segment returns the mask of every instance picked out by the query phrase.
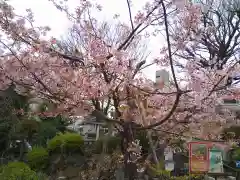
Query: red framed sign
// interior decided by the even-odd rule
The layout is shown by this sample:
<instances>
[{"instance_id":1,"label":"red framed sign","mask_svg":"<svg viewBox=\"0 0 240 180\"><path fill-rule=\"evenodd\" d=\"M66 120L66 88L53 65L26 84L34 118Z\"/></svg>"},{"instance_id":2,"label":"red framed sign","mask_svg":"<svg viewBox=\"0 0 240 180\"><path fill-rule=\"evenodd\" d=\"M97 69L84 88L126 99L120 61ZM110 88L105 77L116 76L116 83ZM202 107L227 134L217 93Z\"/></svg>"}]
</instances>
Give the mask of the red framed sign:
<instances>
[{"instance_id":1,"label":"red framed sign","mask_svg":"<svg viewBox=\"0 0 240 180\"><path fill-rule=\"evenodd\" d=\"M189 169L191 173L204 173L208 172L209 168L209 143L207 142L190 142L189 145Z\"/></svg>"}]
</instances>

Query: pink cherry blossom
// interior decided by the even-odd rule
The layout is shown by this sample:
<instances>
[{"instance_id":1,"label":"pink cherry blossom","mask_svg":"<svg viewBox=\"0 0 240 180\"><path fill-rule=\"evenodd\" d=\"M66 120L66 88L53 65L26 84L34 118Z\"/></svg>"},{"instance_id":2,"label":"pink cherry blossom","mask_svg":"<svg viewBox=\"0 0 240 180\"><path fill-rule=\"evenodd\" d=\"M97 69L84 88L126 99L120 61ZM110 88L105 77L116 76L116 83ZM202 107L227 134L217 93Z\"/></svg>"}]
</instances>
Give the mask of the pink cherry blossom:
<instances>
[{"instance_id":1,"label":"pink cherry blossom","mask_svg":"<svg viewBox=\"0 0 240 180\"><path fill-rule=\"evenodd\" d=\"M163 26L165 14L161 3L154 1L149 1L142 10L135 14L134 29L124 23L118 21L115 30L118 36L113 37L110 31L111 24L98 21L97 17L91 17L91 9L103 9L90 1L80 1L76 8L74 13L69 12L69 9L52 0L54 5L67 14L74 25L71 32L80 35L74 39L79 45L81 53L77 54L73 52L69 55L64 52L58 45L58 40L54 38L46 42L42 37L51 29L47 27L36 28L33 26L29 27L27 23L33 23L33 14L30 9L27 16L19 18L7 2L0 3L0 24L1 32L7 38L7 42L0 40L2 50L12 55L0 56L0 88L4 89L13 83L28 90L32 95L49 99L57 105L56 111L45 113L45 115L50 115L61 113L86 115L94 110L103 111L107 109L104 113L107 117L111 106L117 115L120 104L127 104L130 108L113 118L117 121L122 117L127 121L131 120L147 128L152 125L162 130L170 130L176 132L191 131L203 138L216 138L222 128L231 125L235 117L227 110L224 115L216 113L216 106L220 101L223 94L239 96L238 92L233 93L224 88L222 82L226 79L228 74L235 74L239 69L238 65L229 65L220 72L219 70L202 68L198 63L202 60L198 58L190 58L185 61L175 54L183 53L186 48L194 50L201 38L201 33L206 30L200 24L202 16L199 6L187 4L183 1L174 1L165 7L169 8L173 4L181 8L176 12L170 13L168 20L173 22L174 32L170 32L170 46L156 47L160 49L158 57L151 61L158 67L171 66L169 85L162 83L157 88L154 81L150 80L143 72L144 67L148 67L146 59L141 59L138 55L138 46L143 40L143 33L149 26L157 31ZM184 77L177 74L175 66L182 64ZM208 126L214 124L216 128L214 132ZM74 65L77 61L82 65ZM172 50L171 55L168 50Z\"/></svg>"}]
</instances>

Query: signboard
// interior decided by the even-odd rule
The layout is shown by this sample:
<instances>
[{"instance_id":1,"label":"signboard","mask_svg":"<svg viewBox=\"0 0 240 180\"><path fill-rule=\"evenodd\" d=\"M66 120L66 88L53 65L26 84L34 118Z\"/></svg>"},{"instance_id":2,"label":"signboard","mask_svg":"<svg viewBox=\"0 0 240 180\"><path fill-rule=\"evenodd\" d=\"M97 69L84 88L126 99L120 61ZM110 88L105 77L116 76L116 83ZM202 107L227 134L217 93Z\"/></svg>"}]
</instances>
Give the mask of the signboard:
<instances>
[{"instance_id":1,"label":"signboard","mask_svg":"<svg viewBox=\"0 0 240 180\"><path fill-rule=\"evenodd\" d=\"M210 150L209 157L210 162L209 165L209 173L224 173L223 165L222 152L218 150Z\"/></svg>"},{"instance_id":2,"label":"signboard","mask_svg":"<svg viewBox=\"0 0 240 180\"><path fill-rule=\"evenodd\" d=\"M189 161L190 169L189 167L190 172L199 173L209 172L208 171L209 164L208 143L200 142L191 142L189 143L190 163Z\"/></svg>"},{"instance_id":3,"label":"signboard","mask_svg":"<svg viewBox=\"0 0 240 180\"><path fill-rule=\"evenodd\" d=\"M170 171L174 170L174 165L173 156L173 152L171 148L170 147L166 147L164 150L165 164L165 170Z\"/></svg>"},{"instance_id":4,"label":"signboard","mask_svg":"<svg viewBox=\"0 0 240 180\"><path fill-rule=\"evenodd\" d=\"M220 173L224 173L223 162L224 159L225 161L227 157L227 153L230 147L230 146L227 145L223 143L217 142L199 141L189 142L189 163L190 167L189 168L190 172L197 173L215 173L219 174ZM236 162L236 166L238 165L240 169L240 160L239 163Z\"/></svg>"},{"instance_id":5,"label":"signboard","mask_svg":"<svg viewBox=\"0 0 240 180\"><path fill-rule=\"evenodd\" d=\"M164 149L164 153L165 161L173 161L173 152L171 148L169 147L168 147Z\"/></svg>"},{"instance_id":6,"label":"signboard","mask_svg":"<svg viewBox=\"0 0 240 180\"><path fill-rule=\"evenodd\" d=\"M236 167L239 168L240 168L240 161L236 161Z\"/></svg>"},{"instance_id":7,"label":"signboard","mask_svg":"<svg viewBox=\"0 0 240 180\"><path fill-rule=\"evenodd\" d=\"M210 148L217 150L216 149L219 151L221 151L222 155L222 157L223 161L227 161L228 157L228 152L231 147L232 146L230 146L226 144L215 142L214 142L210 144Z\"/></svg>"},{"instance_id":8,"label":"signboard","mask_svg":"<svg viewBox=\"0 0 240 180\"><path fill-rule=\"evenodd\" d=\"M165 162L165 170L169 171L173 171L174 169L174 162Z\"/></svg>"}]
</instances>

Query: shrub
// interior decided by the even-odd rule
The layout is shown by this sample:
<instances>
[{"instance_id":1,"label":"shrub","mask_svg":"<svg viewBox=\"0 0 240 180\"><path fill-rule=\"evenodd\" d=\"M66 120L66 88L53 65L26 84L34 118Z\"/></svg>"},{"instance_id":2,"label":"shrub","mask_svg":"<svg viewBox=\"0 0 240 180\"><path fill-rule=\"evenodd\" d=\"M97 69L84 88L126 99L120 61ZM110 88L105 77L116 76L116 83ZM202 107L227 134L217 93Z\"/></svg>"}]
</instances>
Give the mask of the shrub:
<instances>
[{"instance_id":1,"label":"shrub","mask_svg":"<svg viewBox=\"0 0 240 180\"><path fill-rule=\"evenodd\" d=\"M232 160L235 161L240 160L240 148L237 148L233 150Z\"/></svg>"},{"instance_id":2,"label":"shrub","mask_svg":"<svg viewBox=\"0 0 240 180\"><path fill-rule=\"evenodd\" d=\"M160 179L169 180L203 180L204 178L204 176L200 175L189 175L174 177L176 176L171 176L171 171L168 171L163 169L164 167L164 161L162 160L157 164L150 165L149 169L148 169L149 171L148 172L151 177L159 177Z\"/></svg>"},{"instance_id":3,"label":"shrub","mask_svg":"<svg viewBox=\"0 0 240 180\"><path fill-rule=\"evenodd\" d=\"M41 147L33 147L33 149L27 153L27 159L29 164L32 169L37 170L41 170L46 168L48 164L49 160L49 156L48 152L45 148Z\"/></svg>"},{"instance_id":4,"label":"shrub","mask_svg":"<svg viewBox=\"0 0 240 180\"><path fill-rule=\"evenodd\" d=\"M32 170L31 170L29 166L22 162L11 162L6 165L2 167L0 175L0 179L3 180L38 180L37 173Z\"/></svg>"},{"instance_id":5,"label":"shrub","mask_svg":"<svg viewBox=\"0 0 240 180\"><path fill-rule=\"evenodd\" d=\"M61 133L60 133L53 138L49 141L47 147L50 152L58 151L59 153L61 150L61 148L65 149L63 150L69 152L78 151L82 151L82 148L84 143L83 139L79 134L75 133L70 133L68 132L63 134Z\"/></svg>"},{"instance_id":6,"label":"shrub","mask_svg":"<svg viewBox=\"0 0 240 180\"><path fill-rule=\"evenodd\" d=\"M38 180L49 180L48 176L45 174L41 172L38 172L37 174Z\"/></svg>"},{"instance_id":7,"label":"shrub","mask_svg":"<svg viewBox=\"0 0 240 180\"><path fill-rule=\"evenodd\" d=\"M188 175L184 176L176 177L171 177L170 180L204 180L205 179L204 176L200 175L191 175L187 176Z\"/></svg>"}]
</instances>

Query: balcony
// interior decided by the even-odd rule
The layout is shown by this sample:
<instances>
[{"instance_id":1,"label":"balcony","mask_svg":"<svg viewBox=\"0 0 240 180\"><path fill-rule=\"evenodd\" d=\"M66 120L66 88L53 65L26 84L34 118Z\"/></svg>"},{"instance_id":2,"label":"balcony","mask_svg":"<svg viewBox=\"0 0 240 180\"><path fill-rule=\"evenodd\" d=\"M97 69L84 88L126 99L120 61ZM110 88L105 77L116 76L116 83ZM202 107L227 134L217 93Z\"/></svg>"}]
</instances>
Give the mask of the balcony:
<instances>
[{"instance_id":1,"label":"balcony","mask_svg":"<svg viewBox=\"0 0 240 180\"><path fill-rule=\"evenodd\" d=\"M232 98L226 99L224 98L222 101L221 108L230 110L234 112L239 112L240 110L240 101L236 99Z\"/></svg>"},{"instance_id":2,"label":"balcony","mask_svg":"<svg viewBox=\"0 0 240 180\"><path fill-rule=\"evenodd\" d=\"M227 109L234 112L240 112L240 80L240 75L239 75L232 78L228 78L227 83L229 85L228 90L234 93L231 94L231 95L223 97L222 100L222 101L218 106L221 110L223 109Z\"/></svg>"}]
</instances>

